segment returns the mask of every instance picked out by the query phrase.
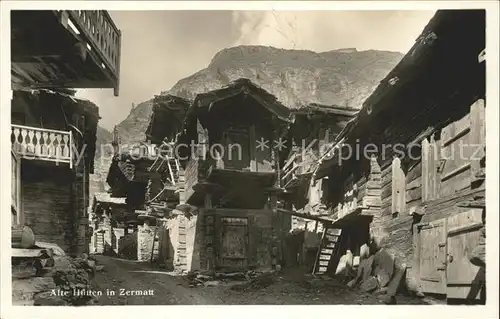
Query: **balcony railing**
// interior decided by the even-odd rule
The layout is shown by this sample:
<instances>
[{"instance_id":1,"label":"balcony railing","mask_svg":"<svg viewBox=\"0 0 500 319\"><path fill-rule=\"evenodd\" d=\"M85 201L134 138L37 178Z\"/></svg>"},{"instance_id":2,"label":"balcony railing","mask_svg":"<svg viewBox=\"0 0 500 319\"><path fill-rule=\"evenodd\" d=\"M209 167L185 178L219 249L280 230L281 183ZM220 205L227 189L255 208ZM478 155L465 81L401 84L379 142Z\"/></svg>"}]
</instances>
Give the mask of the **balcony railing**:
<instances>
[{"instance_id":1,"label":"balcony railing","mask_svg":"<svg viewBox=\"0 0 500 319\"><path fill-rule=\"evenodd\" d=\"M106 66L115 74L118 75L120 58L120 51L121 33L112 20L107 11L99 10L70 10L69 14L72 20L78 29L82 30L90 41L92 46L98 50L102 55L105 61Z\"/></svg>"},{"instance_id":2,"label":"balcony railing","mask_svg":"<svg viewBox=\"0 0 500 319\"><path fill-rule=\"evenodd\" d=\"M74 158L73 153L73 147L74 143L71 131L63 131L32 127L17 125L12 125L11 134L12 150L21 157L27 159L31 159L51 161L58 163L68 163L72 169L73 167L73 162Z\"/></svg>"},{"instance_id":3,"label":"balcony railing","mask_svg":"<svg viewBox=\"0 0 500 319\"><path fill-rule=\"evenodd\" d=\"M114 23L108 12L104 10L13 10L11 16L11 70L13 86L21 88L73 88L77 89L96 88L113 88L116 97L119 93L121 42L121 33ZM44 45L33 45L39 43Z\"/></svg>"},{"instance_id":4,"label":"balcony railing","mask_svg":"<svg viewBox=\"0 0 500 319\"><path fill-rule=\"evenodd\" d=\"M310 172L310 169L313 162L313 158L307 153L293 153L289 158L283 167L281 181L282 187L287 188L291 188L297 186L297 182L300 176Z\"/></svg>"}]
</instances>

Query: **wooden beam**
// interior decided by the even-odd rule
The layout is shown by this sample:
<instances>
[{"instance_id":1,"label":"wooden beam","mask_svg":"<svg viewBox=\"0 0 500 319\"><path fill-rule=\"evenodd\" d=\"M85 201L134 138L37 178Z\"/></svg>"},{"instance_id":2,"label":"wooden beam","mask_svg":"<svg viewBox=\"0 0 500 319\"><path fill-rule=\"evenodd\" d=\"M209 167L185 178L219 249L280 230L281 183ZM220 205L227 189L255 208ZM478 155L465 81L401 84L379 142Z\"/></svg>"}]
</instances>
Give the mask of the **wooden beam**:
<instances>
[{"instance_id":1,"label":"wooden beam","mask_svg":"<svg viewBox=\"0 0 500 319\"><path fill-rule=\"evenodd\" d=\"M278 212L303 218L306 219L328 223L332 223L333 221L334 220L329 217L318 215L309 215L304 213L300 213L295 211L281 208L277 208Z\"/></svg>"},{"instance_id":2,"label":"wooden beam","mask_svg":"<svg viewBox=\"0 0 500 319\"><path fill-rule=\"evenodd\" d=\"M255 148L256 138L256 134L255 125L251 125L249 129L250 155L250 170L256 173L257 169L256 152L255 153L256 147Z\"/></svg>"}]
</instances>

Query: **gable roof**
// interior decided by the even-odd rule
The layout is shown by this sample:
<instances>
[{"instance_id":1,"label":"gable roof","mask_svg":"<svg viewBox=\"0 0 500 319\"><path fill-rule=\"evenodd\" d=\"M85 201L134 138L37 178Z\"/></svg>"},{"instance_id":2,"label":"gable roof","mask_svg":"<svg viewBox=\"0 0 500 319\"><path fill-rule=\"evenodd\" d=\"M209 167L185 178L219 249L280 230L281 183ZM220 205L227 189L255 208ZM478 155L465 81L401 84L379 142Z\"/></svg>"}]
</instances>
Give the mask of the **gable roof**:
<instances>
[{"instance_id":1,"label":"gable roof","mask_svg":"<svg viewBox=\"0 0 500 319\"><path fill-rule=\"evenodd\" d=\"M158 95L154 97L151 117L145 133L147 139L151 140L153 144L160 144L164 138L171 140L182 127L186 114L191 104L190 100L177 96L168 94L164 95Z\"/></svg>"},{"instance_id":2,"label":"gable roof","mask_svg":"<svg viewBox=\"0 0 500 319\"><path fill-rule=\"evenodd\" d=\"M244 78L240 78L232 82L223 88L203 93L197 95L193 103L191 113L196 109L203 109L207 112L210 112L216 103L229 98L239 96L250 96L257 102L282 121L290 123L293 123L294 116L290 109L277 100L275 96L255 84L251 80Z\"/></svg>"}]
</instances>

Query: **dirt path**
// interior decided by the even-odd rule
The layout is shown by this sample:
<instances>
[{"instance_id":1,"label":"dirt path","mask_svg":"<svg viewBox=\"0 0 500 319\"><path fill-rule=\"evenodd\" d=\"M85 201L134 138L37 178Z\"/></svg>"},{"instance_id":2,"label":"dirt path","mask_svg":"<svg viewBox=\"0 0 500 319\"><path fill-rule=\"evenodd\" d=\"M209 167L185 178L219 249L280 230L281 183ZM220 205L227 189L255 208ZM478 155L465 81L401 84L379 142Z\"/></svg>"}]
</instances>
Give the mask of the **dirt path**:
<instances>
[{"instance_id":1,"label":"dirt path","mask_svg":"<svg viewBox=\"0 0 500 319\"><path fill-rule=\"evenodd\" d=\"M315 278L299 270L291 271L275 277L271 283L250 289L230 289L235 282L215 282L215 286L203 286L189 287L189 283L183 277L175 276L171 273L153 268L150 264L104 256L95 256L97 264L105 267L103 271L96 273L94 281L103 295L98 300L97 305L183 305L244 304L263 305L267 304L282 305L307 304L328 305L334 304L351 305L383 304L378 295L363 293L352 290L332 279ZM423 300L402 296L397 296L397 304L426 304ZM131 293L137 291L149 291L148 295L122 295L127 291ZM116 291L116 296L106 296L106 289Z\"/></svg>"},{"instance_id":2,"label":"dirt path","mask_svg":"<svg viewBox=\"0 0 500 319\"><path fill-rule=\"evenodd\" d=\"M180 305L213 304L219 303L218 299L211 299L208 295L200 294L194 289L190 289L183 286L182 279L174 277L167 272L154 269L145 263L104 256L95 256L98 265L104 265L104 271L96 273L94 281L98 289L104 293L99 298L97 305ZM126 293L132 294L137 291L147 291L148 295L126 295ZM106 293L107 290L116 291L115 295L109 297Z\"/></svg>"}]
</instances>

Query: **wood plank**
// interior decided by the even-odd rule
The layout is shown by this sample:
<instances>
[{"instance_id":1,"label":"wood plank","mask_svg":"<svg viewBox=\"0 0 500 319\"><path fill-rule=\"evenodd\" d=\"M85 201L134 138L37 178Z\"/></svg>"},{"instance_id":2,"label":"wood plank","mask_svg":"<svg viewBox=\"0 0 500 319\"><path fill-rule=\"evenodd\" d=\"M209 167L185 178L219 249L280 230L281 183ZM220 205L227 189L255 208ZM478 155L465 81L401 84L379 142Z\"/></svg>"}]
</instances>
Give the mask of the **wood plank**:
<instances>
[{"instance_id":1,"label":"wood plank","mask_svg":"<svg viewBox=\"0 0 500 319\"><path fill-rule=\"evenodd\" d=\"M413 180L409 182L408 183L408 178L407 181L406 186L406 190L411 190L419 188L422 186L422 179L420 175L419 177L417 177Z\"/></svg>"},{"instance_id":2,"label":"wood plank","mask_svg":"<svg viewBox=\"0 0 500 319\"><path fill-rule=\"evenodd\" d=\"M422 147L421 145L422 153L422 199L425 201L430 199L430 163L430 148L428 139L424 139L422 142Z\"/></svg>"},{"instance_id":3,"label":"wood plank","mask_svg":"<svg viewBox=\"0 0 500 319\"><path fill-rule=\"evenodd\" d=\"M463 232L466 232L475 231L481 228L483 225L482 221L480 221L475 223L458 226L450 229L448 229L448 236L453 236Z\"/></svg>"},{"instance_id":4,"label":"wood plank","mask_svg":"<svg viewBox=\"0 0 500 319\"><path fill-rule=\"evenodd\" d=\"M34 258L38 257L42 255L42 251L46 249L35 249L17 248L13 248L11 249L12 253L12 257L19 258Z\"/></svg>"},{"instance_id":5,"label":"wood plank","mask_svg":"<svg viewBox=\"0 0 500 319\"><path fill-rule=\"evenodd\" d=\"M406 203L408 203L419 200L422 198L422 192L421 188L416 188L418 189L407 190L406 193Z\"/></svg>"},{"instance_id":6,"label":"wood plank","mask_svg":"<svg viewBox=\"0 0 500 319\"><path fill-rule=\"evenodd\" d=\"M414 180L422 177L422 162L420 161L417 163L409 169L406 175L406 179L407 183L411 183Z\"/></svg>"},{"instance_id":7,"label":"wood plank","mask_svg":"<svg viewBox=\"0 0 500 319\"><path fill-rule=\"evenodd\" d=\"M480 99L471 105L470 113L471 127L470 138L471 148L472 146L471 155L471 176L473 181L476 180L476 176L482 173L481 160L485 155L486 134L485 133L485 105L483 99Z\"/></svg>"},{"instance_id":8,"label":"wood plank","mask_svg":"<svg viewBox=\"0 0 500 319\"><path fill-rule=\"evenodd\" d=\"M327 234L329 235L340 236L342 232L342 229L328 228L327 230Z\"/></svg>"}]
</instances>

